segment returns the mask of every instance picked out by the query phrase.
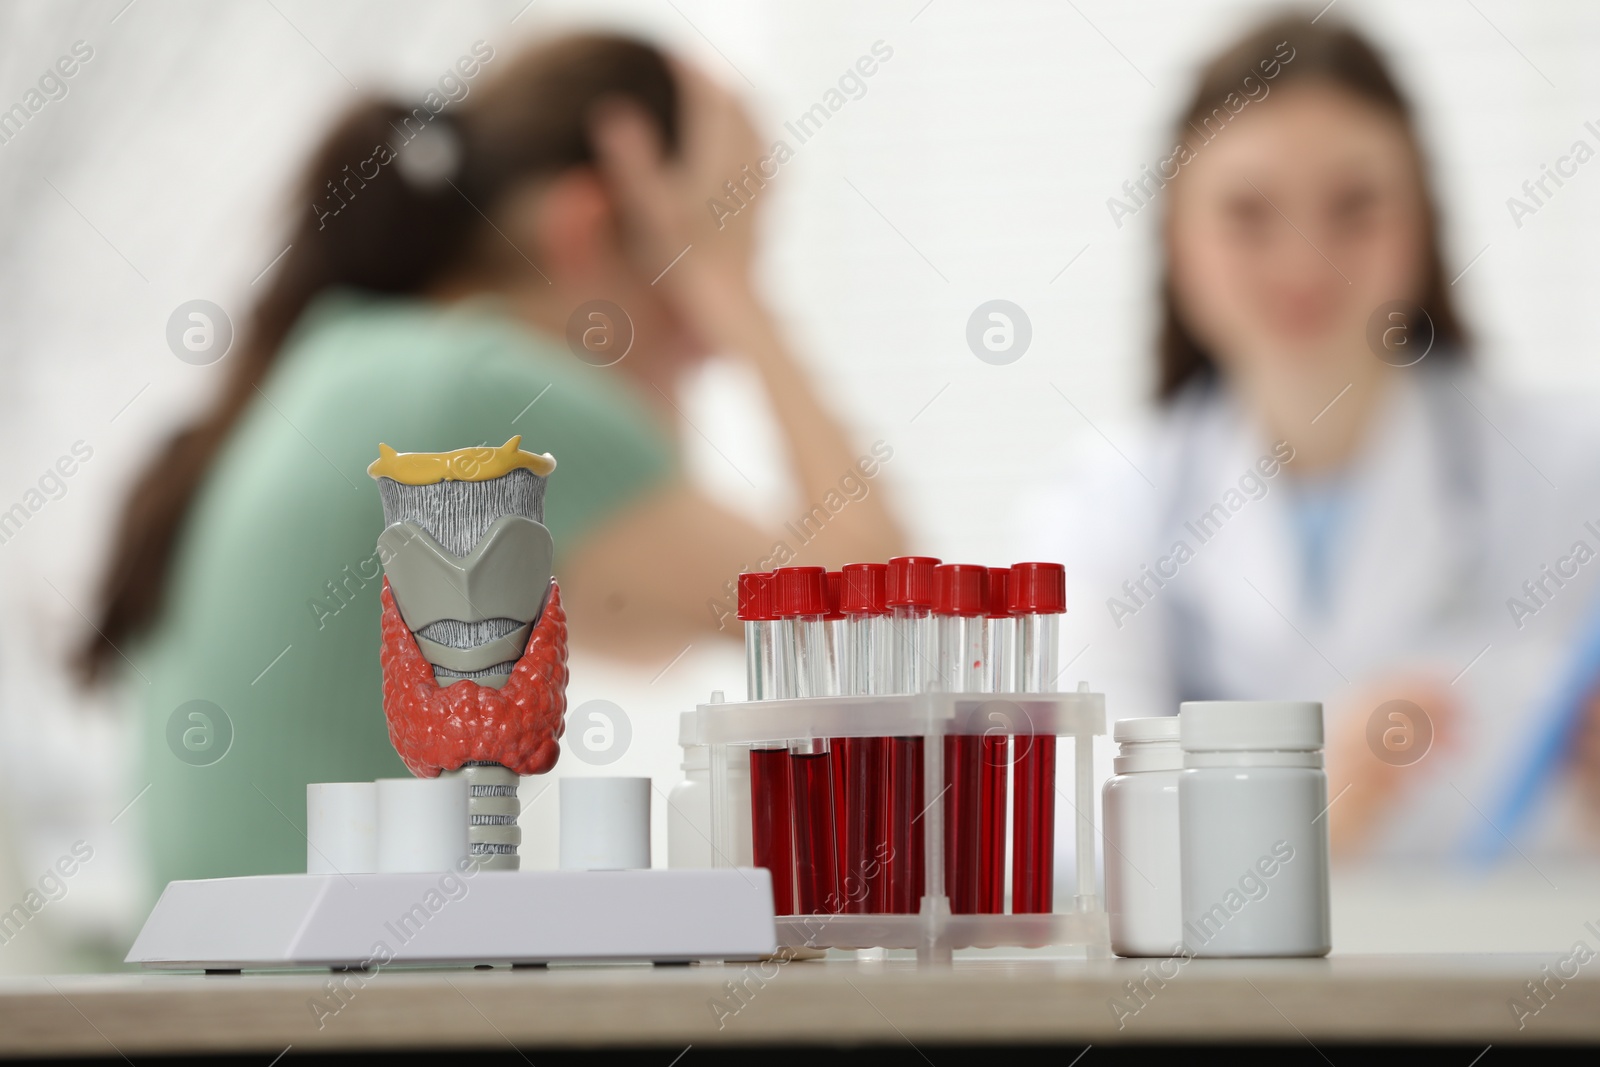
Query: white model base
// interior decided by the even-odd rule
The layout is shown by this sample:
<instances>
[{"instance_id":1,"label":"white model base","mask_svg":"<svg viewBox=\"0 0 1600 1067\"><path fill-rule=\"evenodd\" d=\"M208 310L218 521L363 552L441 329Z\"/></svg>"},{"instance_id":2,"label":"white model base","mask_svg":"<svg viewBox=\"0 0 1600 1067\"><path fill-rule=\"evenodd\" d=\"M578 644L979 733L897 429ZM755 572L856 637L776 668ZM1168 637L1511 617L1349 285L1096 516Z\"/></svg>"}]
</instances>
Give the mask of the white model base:
<instances>
[{"instance_id":1,"label":"white model base","mask_svg":"<svg viewBox=\"0 0 1600 1067\"><path fill-rule=\"evenodd\" d=\"M280 875L172 882L164 891L125 960L150 968L204 970L308 968L368 968L397 965L533 964L567 960L676 962L759 958L776 950L771 877L765 869L713 870L551 871Z\"/></svg>"}]
</instances>

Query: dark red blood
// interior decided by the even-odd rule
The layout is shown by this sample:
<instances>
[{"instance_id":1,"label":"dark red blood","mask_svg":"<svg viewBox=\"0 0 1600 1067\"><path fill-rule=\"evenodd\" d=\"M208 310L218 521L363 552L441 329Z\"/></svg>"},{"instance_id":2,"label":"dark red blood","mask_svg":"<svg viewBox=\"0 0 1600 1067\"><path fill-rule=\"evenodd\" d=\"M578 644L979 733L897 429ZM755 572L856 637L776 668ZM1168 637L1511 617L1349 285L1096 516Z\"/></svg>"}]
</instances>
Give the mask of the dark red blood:
<instances>
[{"instance_id":1,"label":"dark red blood","mask_svg":"<svg viewBox=\"0 0 1600 1067\"><path fill-rule=\"evenodd\" d=\"M567 661L567 627L558 587L554 582L542 615L504 688L496 689L465 679L441 688L398 609L386 578L382 590L381 662L383 673L383 704L391 742L412 774L429 779L473 760L500 763L521 776L551 771L558 759L566 707Z\"/></svg>"}]
</instances>

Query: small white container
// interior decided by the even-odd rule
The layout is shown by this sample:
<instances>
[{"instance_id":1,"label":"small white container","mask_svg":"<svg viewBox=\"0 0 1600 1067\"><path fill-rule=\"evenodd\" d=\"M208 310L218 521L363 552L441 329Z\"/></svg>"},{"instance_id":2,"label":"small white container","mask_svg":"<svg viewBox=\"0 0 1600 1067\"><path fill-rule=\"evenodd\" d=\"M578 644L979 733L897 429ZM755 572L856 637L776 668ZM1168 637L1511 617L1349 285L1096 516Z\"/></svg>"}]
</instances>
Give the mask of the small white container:
<instances>
[{"instance_id":1,"label":"small white container","mask_svg":"<svg viewBox=\"0 0 1600 1067\"><path fill-rule=\"evenodd\" d=\"M710 763L707 746L685 745L681 767L686 776L669 793L667 803L668 866L672 869L693 869L713 867L714 850L712 845Z\"/></svg>"},{"instance_id":2,"label":"small white container","mask_svg":"<svg viewBox=\"0 0 1600 1067\"><path fill-rule=\"evenodd\" d=\"M680 766L686 777L669 792L667 804L668 867L674 869L700 869L718 866L714 861L711 807L710 747L695 742L693 711L680 714L680 745L683 751L683 760ZM728 794L726 810L732 820L733 854L723 866L753 867L750 819L749 746L730 746L727 757Z\"/></svg>"},{"instance_id":3,"label":"small white container","mask_svg":"<svg viewBox=\"0 0 1600 1067\"><path fill-rule=\"evenodd\" d=\"M374 782L348 782L344 783L311 783L307 785L307 874L338 874L371 873L377 870L377 788Z\"/></svg>"},{"instance_id":4,"label":"small white container","mask_svg":"<svg viewBox=\"0 0 1600 1067\"><path fill-rule=\"evenodd\" d=\"M1114 724L1113 735L1119 746L1112 777L1103 786L1102 806L1105 829L1106 895L1112 950L1123 957L1168 957L1180 954L1182 946L1182 910L1180 866L1179 779L1184 765L1177 716L1123 719Z\"/></svg>"},{"instance_id":5,"label":"small white container","mask_svg":"<svg viewBox=\"0 0 1600 1067\"><path fill-rule=\"evenodd\" d=\"M1179 716L1184 765L1179 786L1184 951L1200 957L1312 957L1326 955L1331 949L1328 872L1327 787L1322 754L1323 736L1322 705L1312 702L1216 701L1182 703Z\"/></svg>"},{"instance_id":6,"label":"small white container","mask_svg":"<svg viewBox=\"0 0 1600 1067\"><path fill-rule=\"evenodd\" d=\"M559 783L560 828L559 865L562 870L636 870L651 868L650 838L651 780L647 777L583 777L563 777Z\"/></svg>"},{"instance_id":7,"label":"small white container","mask_svg":"<svg viewBox=\"0 0 1600 1067\"><path fill-rule=\"evenodd\" d=\"M377 811L377 871L399 873L453 871L468 854L468 784L464 777L443 775L435 778L380 779L376 783Z\"/></svg>"}]
</instances>

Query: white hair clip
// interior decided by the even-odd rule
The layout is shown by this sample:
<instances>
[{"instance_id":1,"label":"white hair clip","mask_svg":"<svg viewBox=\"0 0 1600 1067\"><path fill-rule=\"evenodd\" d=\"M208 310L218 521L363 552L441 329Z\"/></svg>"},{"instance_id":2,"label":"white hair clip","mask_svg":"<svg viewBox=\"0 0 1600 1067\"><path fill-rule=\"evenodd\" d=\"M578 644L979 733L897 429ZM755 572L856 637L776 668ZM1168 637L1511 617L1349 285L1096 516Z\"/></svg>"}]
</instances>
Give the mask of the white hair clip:
<instances>
[{"instance_id":1,"label":"white hair clip","mask_svg":"<svg viewBox=\"0 0 1600 1067\"><path fill-rule=\"evenodd\" d=\"M462 154L460 137L450 121L438 116L398 149L396 164L404 180L415 189L426 192L433 192L455 178L459 168Z\"/></svg>"}]
</instances>

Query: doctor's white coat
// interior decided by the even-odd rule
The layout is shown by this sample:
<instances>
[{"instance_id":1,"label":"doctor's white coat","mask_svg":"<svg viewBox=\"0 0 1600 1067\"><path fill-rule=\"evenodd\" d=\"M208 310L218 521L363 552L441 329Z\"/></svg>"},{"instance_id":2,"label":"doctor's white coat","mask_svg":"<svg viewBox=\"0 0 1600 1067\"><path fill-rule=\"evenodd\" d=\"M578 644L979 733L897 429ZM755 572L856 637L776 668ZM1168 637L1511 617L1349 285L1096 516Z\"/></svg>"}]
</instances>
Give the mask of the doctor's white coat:
<instances>
[{"instance_id":1,"label":"doctor's white coat","mask_svg":"<svg viewBox=\"0 0 1600 1067\"><path fill-rule=\"evenodd\" d=\"M1463 854L1467 840L1487 832L1514 773L1525 765L1561 672L1568 669L1576 633L1600 595L1600 413L1556 400L1512 399L1463 371L1426 363L1399 375L1347 476L1348 507L1331 555L1328 602L1320 612L1307 599L1287 497L1294 470L1291 447L1265 439L1224 388L1191 391L1163 413L1160 422L1080 460L1078 473L1036 510L1025 527L1039 532L1035 558L1063 560L1068 570L1069 613L1063 621L1063 685L1083 679L1107 694L1109 718L1173 714L1184 699L1318 699L1326 704L1330 737L1349 715L1370 716L1376 707L1351 705L1356 693L1386 678L1425 671L1457 694L1461 712L1451 747L1439 746L1406 770L1402 793L1378 835L1378 856L1433 861ZM1523 851L1594 854L1600 846L1576 814L1569 773L1556 773Z\"/></svg>"}]
</instances>

